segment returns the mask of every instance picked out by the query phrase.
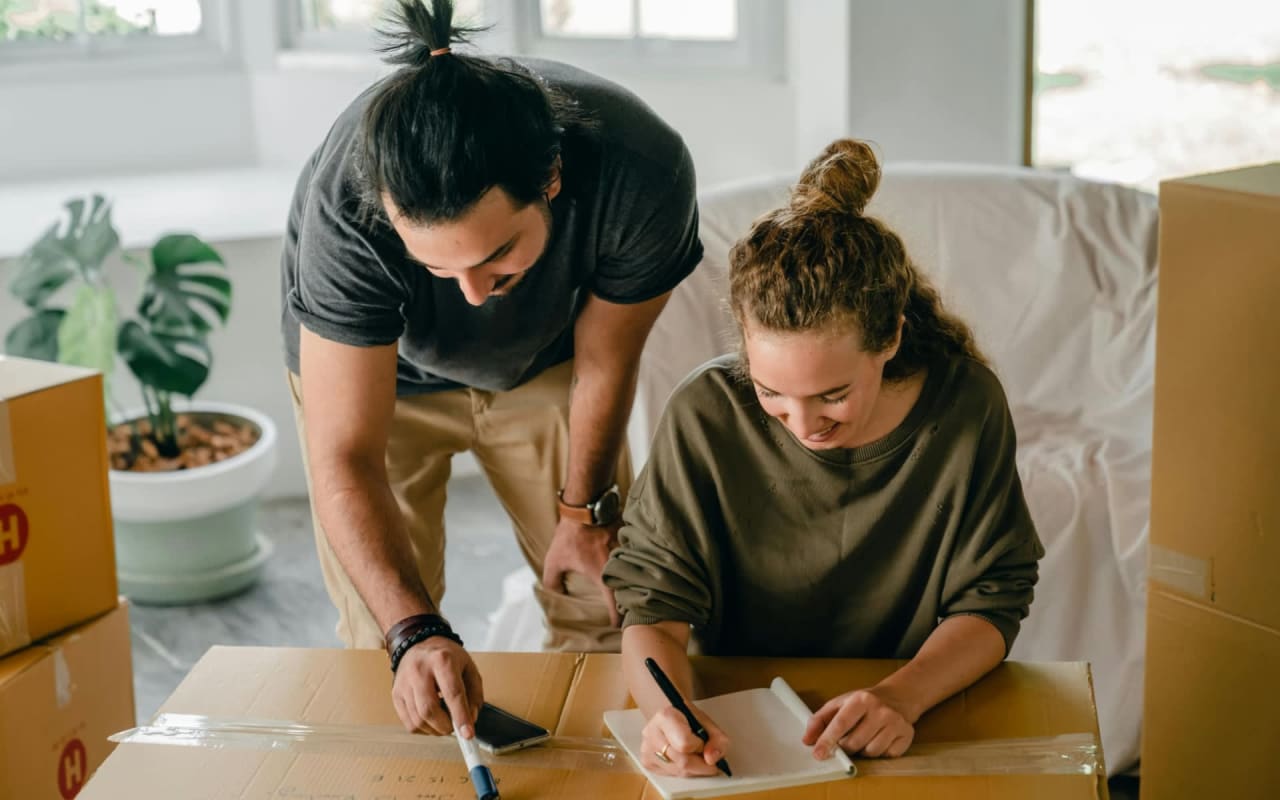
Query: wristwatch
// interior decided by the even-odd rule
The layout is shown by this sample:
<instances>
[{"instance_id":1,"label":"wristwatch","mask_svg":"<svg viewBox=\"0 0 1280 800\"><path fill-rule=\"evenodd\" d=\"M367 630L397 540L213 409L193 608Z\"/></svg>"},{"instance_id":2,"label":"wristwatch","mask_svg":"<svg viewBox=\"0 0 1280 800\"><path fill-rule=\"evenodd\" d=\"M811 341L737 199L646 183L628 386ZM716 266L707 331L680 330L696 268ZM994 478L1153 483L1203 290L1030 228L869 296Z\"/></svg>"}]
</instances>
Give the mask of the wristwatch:
<instances>
[{"instance_id":1,"label":"wristwatch","mask_svg":"<svg viewBox=\"0 0 1280 800\"><path fill-rule=\"evenodd\" d=\"M621 492L615 483L595 499L584 506L568 505L563 499L564 489L557 492L560 517L570 519L585 525L597 527L606 527L617 521L621 513Z\"/></svg>"}]
</instances>

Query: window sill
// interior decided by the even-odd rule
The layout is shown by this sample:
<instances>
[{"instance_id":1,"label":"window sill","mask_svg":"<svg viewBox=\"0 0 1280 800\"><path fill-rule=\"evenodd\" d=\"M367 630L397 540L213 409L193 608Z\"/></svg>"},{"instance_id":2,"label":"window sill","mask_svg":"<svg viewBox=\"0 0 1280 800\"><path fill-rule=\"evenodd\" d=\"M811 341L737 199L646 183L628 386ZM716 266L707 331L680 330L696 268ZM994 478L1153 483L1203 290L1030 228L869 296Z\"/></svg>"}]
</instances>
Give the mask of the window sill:
<instances>
[{"instance_id":1,"label":"window sill","mask_svg":"<svg viewBox=\"0 0 1280 800\"><path fill-rule=\"evenodd\" d=\"M110 80L132 77L178 76L215 73L227 74L241 71L241 66L233 55L213 48L196 47L186 52L177 52L167 49L146 53L103 53L91 55L68 53L20 59L16 58L0 59L0 82L6 86Z\"/></svg>"},{"instance_id":2,"label":"window sill","mask_svg":"<svg viewBox=\"0 0 1280 800\"><path fill-rule=\"evenodd\" d=\"M282 49L276 56L276 66L282 71L291 72L298 71L368 73L382 74L392 69L375 53L366 51L319 48L311 49Z\"/></svg>"},{"instance_id":3,"label":"window sill","mask_svg":"<svg viewBox=\"0 0 1280 800\"><path fill-rule=\"evenodd\" d=\"M125 249L148 248L165 233L187 231L213 243L282 237L298 169L291 167L246 167L145 175L113 176L7 184L0 187L0 218L6 221L0 228L0 260L22 254L63 212L63 204L70 198L98 193L113 201L113 220L120 231Z\"/></svg>"}]
</instances>

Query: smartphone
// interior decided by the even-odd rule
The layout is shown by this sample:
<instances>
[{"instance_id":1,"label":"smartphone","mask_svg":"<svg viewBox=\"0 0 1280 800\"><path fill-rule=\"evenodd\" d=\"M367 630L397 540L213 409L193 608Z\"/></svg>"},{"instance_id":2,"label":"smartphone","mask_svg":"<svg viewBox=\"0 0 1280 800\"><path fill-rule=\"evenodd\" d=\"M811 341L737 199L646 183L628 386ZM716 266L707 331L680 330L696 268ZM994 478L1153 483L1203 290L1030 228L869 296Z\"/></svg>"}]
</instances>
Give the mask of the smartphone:
<instances>
[{"instance_id":1,"label":"smartphone","mask_svg":"<svg viewBox=\"0 0 1280 800\"><path fill-rule=\"evenodd\" d=\"M548 730L488 703L484 703L479 713L475 727L475 735L477 740L484 749L493 754L501 754L529 747L549 739L550 735Z\"/></svg>"}]
</instances>

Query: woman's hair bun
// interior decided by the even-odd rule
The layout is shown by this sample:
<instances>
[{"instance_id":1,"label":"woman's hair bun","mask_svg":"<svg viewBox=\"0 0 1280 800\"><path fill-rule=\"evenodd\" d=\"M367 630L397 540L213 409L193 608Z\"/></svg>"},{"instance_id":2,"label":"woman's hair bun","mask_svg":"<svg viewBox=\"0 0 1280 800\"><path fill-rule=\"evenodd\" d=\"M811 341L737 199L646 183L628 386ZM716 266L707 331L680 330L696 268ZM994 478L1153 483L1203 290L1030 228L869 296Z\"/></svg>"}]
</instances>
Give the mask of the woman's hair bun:
<instances>
[{"instance_id":1,"label":"woman's hair bun","mask_svg":"<svg viewBox=\"0 0 1280 800\"><path fill-rule=\"evenodd\" d=\"M879 163L872 149L866 142L847 138L834 141L806 167L792 193L790 204L793 211L804 213L843 213L861 215L878 186L881 172Z\"/></svg>"}]
</instances>

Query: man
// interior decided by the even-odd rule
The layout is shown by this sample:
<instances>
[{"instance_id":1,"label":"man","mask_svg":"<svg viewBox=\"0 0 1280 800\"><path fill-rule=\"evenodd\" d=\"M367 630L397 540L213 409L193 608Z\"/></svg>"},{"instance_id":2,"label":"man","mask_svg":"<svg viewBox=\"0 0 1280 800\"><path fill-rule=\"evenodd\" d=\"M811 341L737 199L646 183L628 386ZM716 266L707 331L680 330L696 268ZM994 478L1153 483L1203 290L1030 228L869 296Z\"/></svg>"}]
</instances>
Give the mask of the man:
<instances>
[{"instance_id":1,"label":"man","mask_svg":"<svg viewBox=\"0 0 1280 800\"><path fill-rule=\"evenodd\" d=\"M635 96L590 74L555 63L495 61L450 51L452 5L435 0L430 8L401 2L391 58L401 69L363 94L343 113L299 177L282 261L283 325L295 411L308 469L318 549L328 591L339 611L338 633L349 647L386 647L396 673L392 701L408 729L446 734L456 719L467 737L484 694L476 666L438 611L444 588L443 508L451 455L472 450L513 521L521 552L542 578L536 592L547 616L550 648L580 651L618 649L617 611L600 574L614 540L630 473L625 434L643 342L672 289L700 260L693 166L681 139Z\"/></svg>"}]
</instances>

